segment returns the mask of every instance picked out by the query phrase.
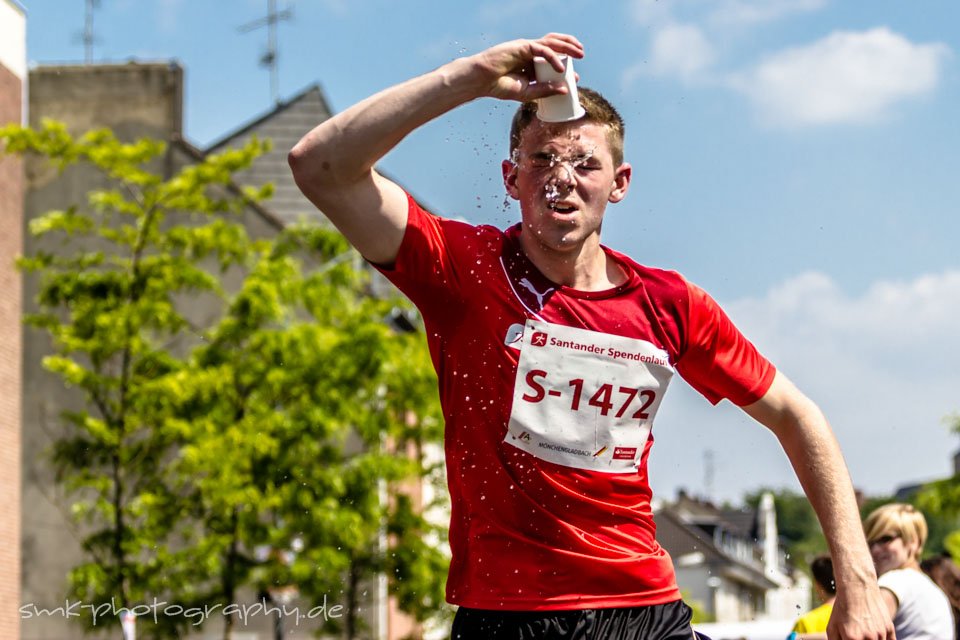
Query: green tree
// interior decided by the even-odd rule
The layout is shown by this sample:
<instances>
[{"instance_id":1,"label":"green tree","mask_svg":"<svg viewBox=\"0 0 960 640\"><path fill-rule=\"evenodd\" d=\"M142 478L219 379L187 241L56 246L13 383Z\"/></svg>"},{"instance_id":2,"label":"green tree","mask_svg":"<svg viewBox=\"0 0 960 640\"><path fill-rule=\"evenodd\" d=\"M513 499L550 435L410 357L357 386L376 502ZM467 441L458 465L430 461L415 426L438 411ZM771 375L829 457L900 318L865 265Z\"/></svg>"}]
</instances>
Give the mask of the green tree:
<instances>
[{"instance_id":1,"label":"green tree","mask_svg":"<svg viewBox=\"0 0 960 640\"><path fill-rule=\"evenodd\" d=\"M925 508L937 513L943 513L956 514L960 513L960 476L955 476L931 483L924 486L918 496L921 503ZM952 432L960 434L960 413L947 416L943 421Z\"/></svg>"},{"instance_id":2,"label":"green tree","mask_svg":"<svg viewBox=\"0 0 960 640\"><path fill-rule=\"evenodd\" d=\"M917 493L912 502L923 511L928 520L930 531L929 540L925 550L928 554L947 552L956 560L960 560L960 475L954 475L948 478L926 484ZM944 422L953 433L960 434L960 412L944 417Z\"/></svg>"},{"instance_id":3,"label":"green tree","mask_svg":"<svg viewBox=\"0 0 960 640\"><path fill-rule=\"evenodd\" d=\"M341 602L345 615L328 618L325 628L352 638L362 631L360 611L371 593L370 581L386 570L403 609L422 619L440 608L446 560L435 545L424 545L424 537L433 528L400 490L386 500L386 489L435 471L422 465L422 450L415 446L440 440L440 419L432 369L420 336L395 331L385 321L396 302L366 296L366 278L343 258L354 255L341 237L316 227L290 227L274 241L257 247L257 260L223 318L194 353L189 365L166 379L172 427L187 444L173 466L175 476L195 489L196 514L211 534L190 555L209 558L211 572L219 581L197 579L196 585L207 584L204 599L233 601L237 586L253 581L264 590L293 584L311 603L331 605L334 598ZM276 551L257 559L258 547Z\"/></svg>"},{"instance_id":4,"label":"green tree","mask_svg":"<svg viewBox=\"0 0 960 640\"><path fill-rule=\"evenodd\" d=\"M424 446L439 439L440 423L432 370L421 339L392 330L384 321L392 302L369 297L365 276L352 265L352 255L339 235L313 227L292 227L272 239L252 240L232 216L271 190L235 190L231 175L248 166L266 145L257 141L187 167L166 180L149 169L164 152L164 144L147 140L123 145L107 131L94 131L74 140L60 124L47 123L38 131L11 126L0 131L7 152L41 154L62 170L78 162L94 167L109 186L91 191L86 204L44 214L29 224L33 235L62 237L62 249L24 257L18 264L39 277L38 312L25 320L50 335L55 351L43 364L82 394L81 408L64 413L67 434L56 443L53 459L60 478L74 499L72 510L84 527L83 547L88 559L70 574L73 595L86 602L110 602L128 608L158 600L185 607L236 602L238 588L293 585L313 604L342 592L348 608L343 620L349 638L358 632L361 591L377 572L387 571L402 607L423 619L440 607L445 558L429 540L442 538L401 491L385 500L387 489L437 472L424 464ZM158 616L159 626L142 628L141 635L172 638L196 621L183 616ZM202 327L186 313L198 300L221 301L223 313ZM233 273L242 279L238 291L227 291L222 280ZM225 637L235 621L227 615Z\"/></svg>"}]
</instances>

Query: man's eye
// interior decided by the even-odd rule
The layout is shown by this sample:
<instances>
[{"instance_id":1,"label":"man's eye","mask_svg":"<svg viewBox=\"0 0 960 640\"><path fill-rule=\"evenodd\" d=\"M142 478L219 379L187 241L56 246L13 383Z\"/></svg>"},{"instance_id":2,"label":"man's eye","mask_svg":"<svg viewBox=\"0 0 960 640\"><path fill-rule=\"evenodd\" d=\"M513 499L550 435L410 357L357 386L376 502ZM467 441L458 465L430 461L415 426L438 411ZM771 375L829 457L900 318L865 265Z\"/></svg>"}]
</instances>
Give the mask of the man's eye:
<instances>
[{"instance_id":1,"label":"man's eye","mask_svg":"<svg viewBox=\"0 0 960 640\"><path fill-rule=\"evenodd\" d=\"M532 166L540 168L553 166L557 163L557 159L553 156L548 154L535 154L530 157L530 162Z\"/></svg>"}]
</instances>

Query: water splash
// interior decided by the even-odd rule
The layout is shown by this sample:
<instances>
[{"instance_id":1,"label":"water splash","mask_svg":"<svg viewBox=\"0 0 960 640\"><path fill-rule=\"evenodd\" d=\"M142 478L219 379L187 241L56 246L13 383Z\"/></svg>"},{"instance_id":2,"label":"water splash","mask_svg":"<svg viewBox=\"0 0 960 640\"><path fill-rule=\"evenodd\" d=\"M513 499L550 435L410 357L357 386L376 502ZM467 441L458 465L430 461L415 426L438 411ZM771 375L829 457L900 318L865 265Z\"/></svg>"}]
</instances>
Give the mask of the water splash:
<instances>
[{"instance_id":1,"label":"water splash","mask_svg":"<svg viewBox=\"0 0 960 640\"><path fill-rule=\"evenodd\" d=\"M558 187L555 181L551 181L544 185L547 201L552 204L557 202L560 198L560 192Z\"/></svg>"}]
</instances>

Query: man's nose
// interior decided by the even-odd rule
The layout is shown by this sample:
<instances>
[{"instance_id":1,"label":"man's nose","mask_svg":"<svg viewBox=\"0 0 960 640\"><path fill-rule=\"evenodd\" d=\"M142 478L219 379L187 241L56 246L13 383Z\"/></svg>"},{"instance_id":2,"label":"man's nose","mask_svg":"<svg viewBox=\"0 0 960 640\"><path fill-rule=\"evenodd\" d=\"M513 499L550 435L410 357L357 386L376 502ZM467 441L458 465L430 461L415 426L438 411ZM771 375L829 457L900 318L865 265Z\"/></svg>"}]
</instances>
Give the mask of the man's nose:
<instances>
[{"instance_id":1,"label":"man's nose","mask_svg":"<svg viewBox=\"0 0 960 640\"><path fill-rule=\"evenodd\" d=\"M572 162L564 160L560 160L555 162L551 168L551 181L557 184L572 185L575 180L575 174Z\"/></svg>"}]
</instances>

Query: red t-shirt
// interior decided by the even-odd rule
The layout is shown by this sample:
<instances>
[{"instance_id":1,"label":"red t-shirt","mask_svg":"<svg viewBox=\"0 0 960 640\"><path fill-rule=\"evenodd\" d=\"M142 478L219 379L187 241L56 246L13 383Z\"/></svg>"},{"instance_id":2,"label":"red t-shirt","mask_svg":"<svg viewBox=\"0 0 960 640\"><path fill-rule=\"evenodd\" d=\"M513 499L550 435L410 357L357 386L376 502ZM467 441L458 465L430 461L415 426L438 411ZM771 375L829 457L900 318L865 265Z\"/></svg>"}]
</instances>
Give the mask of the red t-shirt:
<instances>
[{"instance_id":1,"label":"red t-shirt","mask_svg":"<svg viewBox=\"0 0 960 640\"><path fill-rule=\"evenodd\" d=\"M725 398L741 406L758 400L771 385L775 370L739 332L715 302L676 273L641 266L625 256L604 248L628 276L627 282L611 290L587 292L557 285L541 275L520 249L518 225L506 231L440 218L423 211L410 197L408 225L394 266L379 268L422 312L432 359L438 375L440 398L446 423L445 450L452 513L449 535L452 557L446 592L450 603L479 609L540 610L642 606L676 601L680 598L670 558L656 541L647 468L653 418L674 370L714 404Z\"/></svg>"}]
</instances>

